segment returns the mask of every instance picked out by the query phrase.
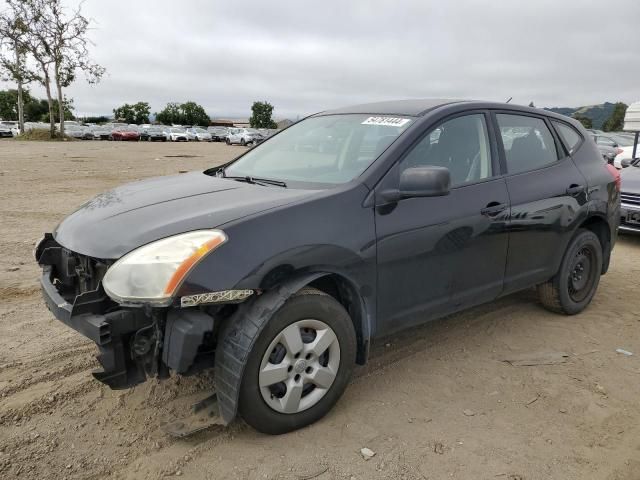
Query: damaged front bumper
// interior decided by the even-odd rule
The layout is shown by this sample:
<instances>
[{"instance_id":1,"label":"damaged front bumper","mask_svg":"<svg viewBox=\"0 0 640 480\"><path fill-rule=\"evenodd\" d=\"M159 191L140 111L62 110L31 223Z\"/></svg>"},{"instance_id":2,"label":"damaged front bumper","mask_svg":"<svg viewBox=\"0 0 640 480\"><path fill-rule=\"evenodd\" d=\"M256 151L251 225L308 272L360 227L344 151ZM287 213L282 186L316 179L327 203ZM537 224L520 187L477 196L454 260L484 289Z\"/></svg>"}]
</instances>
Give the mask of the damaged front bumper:
<instances>
[{"instance_id":1,"label":"damaged front bumper","mask_svg":"<svg viewBox=\"0 0 640 480\"><path fill-rule=\"evenodd\" d=\"M59 245L49 233L36 248L35 256L42 268L41 289L46 305L57 319L96 343L99 350L97 357L102 367L102 371L93 372L94 377L114 389L126 389L143 382L149 377L167 378L171 369L180 374L188 374L213 365L214 317L199 309L124 307L116 303L107 296L100 282L109 265L108 261L91 258L70 251Z\"/></svg>"}]
</instances>

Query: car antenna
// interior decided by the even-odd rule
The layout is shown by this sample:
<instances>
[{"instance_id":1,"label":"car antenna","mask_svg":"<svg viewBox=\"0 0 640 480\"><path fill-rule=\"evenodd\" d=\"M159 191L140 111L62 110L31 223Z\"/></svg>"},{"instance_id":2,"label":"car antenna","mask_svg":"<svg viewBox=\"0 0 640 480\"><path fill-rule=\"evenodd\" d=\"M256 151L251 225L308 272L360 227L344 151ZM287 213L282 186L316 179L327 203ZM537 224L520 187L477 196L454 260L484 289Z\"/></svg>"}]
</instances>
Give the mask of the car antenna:
<instances>
[{"instance_id":1,"label":"car antenna","mask_svg":"<svg viewBox=\"0 0 640 480\"><path fill-rule=\"evenodd\" d=\"M510 101L511 101L513 97L509 97L509 99L504 103L510 103Z\"/></svg>"}]
</instances>

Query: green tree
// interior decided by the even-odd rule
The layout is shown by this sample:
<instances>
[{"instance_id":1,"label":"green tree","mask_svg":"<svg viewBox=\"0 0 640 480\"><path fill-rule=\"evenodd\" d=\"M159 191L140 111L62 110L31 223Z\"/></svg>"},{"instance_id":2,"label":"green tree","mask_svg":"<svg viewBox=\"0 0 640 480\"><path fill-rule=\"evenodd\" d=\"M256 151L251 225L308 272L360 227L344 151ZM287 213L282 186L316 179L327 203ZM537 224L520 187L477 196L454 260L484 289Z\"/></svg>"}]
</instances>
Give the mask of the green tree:
<instances>
[{"instance_id":1,"label":"green tree","mask_svg":"<svg viewBox=\"0 0 640 480\"><path fill-rule=\"evenodd\" d=\"M581 116L579 115L574 117L574 119L580 122L585 128L589 129L593 127L593 123L591 118L585 116Z\"/></svg>"},{"instance_id":2,"label":"green tree","mask_svg":"<svg viewBox=\"0 0 640 480\"><path fill-rule=\"evenodd\" d=\"M75 120L75 117L73 113L74 108L72 99L68 99L65 95L63 102L63 108L60 110L57 99L53 99L54 114L54 118L53 123L60 123L59 111L64 111L64 120ZM49 112L48 111L42 116L41 121L46 122L50 122Z\"/></svg>"},{"instance_id":3,"label":"green tree","mask_svg":"<svg viewBox=\"0 0 640 480\"><path fill-rule=\"evenodd\" d=\"M617 102L614 107L613 111L610 117L604 122L603 126L603 130L607 132L612 131L620 131L623 127L625 114L628 106L622 102Z\"/></svg>"},{"instance_id":4,"label":"green tree","mask_svg":"<svg viewBox=\"0 0 640 480\"><path fill-rule=\"evenodd\" d=\"M203 107L192 101L181 104L173 102L168 103L164 109L156 114L156 121L166 125L175 124L183 124L208 126L210 122L210 119Z\"/></svg>"},{"instance_id":5,"label":"green tree","mask_svg":"<svg viewBox=\"0 0 640 480\"><path fill-rule=\"evenodd\" d=\"M202 106L194 102L190 101L181 105L182 117L182 123L190 125L195 125L208 126L210 122L210 119L205 110Z\"/></svg>"},{"instance_id":6,"label":"green tree","mask_svg":"<svg viewBox=\"0 0 640 480\"><path fill-rule=\"evenodd\" d=\"M149 103L145 102L138 102L132 105L125 103L125 104L113 110L115 119L131 124L138 124L149 123L150 107Z\"/></svg>"},{"instance_id":7,"label":"green tree","mask_svg":"<svg viewBox=\"0 0 640 480\"><path fill-rule=\"evenodd\" d=\"M156 121L166 125L177 124L182 123L181 118L181 111L180 104L175 102L171 102L166 105L164 109L156 114Z\"/></svg>"},{"instance_id":8,"label":"green tree","mask_svg":"<svg viewBox=\"0 0 640 480\"><path fill-rule=\"evenodd\" d=\"M276 122L272 119L272 115L274 107L266 101L262 102L255 101L251 107L252 115L249 120L250 122L250 126L254 128L268 128L270 129L277 128Z\"/></svg>"},{"instance_id":9,"label":"green tree","mask_svg":"<svg viewBox=\"0 0 640 480\"><path fill-rule=\"evenodd\" d=\"M0 118L4 120L10 120L17 121L19 117L19 91L15 89L6 90L0 91ZM28 90L23 89L22 93L23 105L27 104L34 101L31 97Z\"/></svg>"},{"instance_id":10,"label":"green tree","mask_svg":"<svg viewBox=\"0 0 640 480\"><path fill-rule=\"evenodd\" d=\"M100 124L109 123L110 121L109 117L103 116L89 116L83 118L83 121L87 123L91 123Z\"/></svg>"}]
</instances>

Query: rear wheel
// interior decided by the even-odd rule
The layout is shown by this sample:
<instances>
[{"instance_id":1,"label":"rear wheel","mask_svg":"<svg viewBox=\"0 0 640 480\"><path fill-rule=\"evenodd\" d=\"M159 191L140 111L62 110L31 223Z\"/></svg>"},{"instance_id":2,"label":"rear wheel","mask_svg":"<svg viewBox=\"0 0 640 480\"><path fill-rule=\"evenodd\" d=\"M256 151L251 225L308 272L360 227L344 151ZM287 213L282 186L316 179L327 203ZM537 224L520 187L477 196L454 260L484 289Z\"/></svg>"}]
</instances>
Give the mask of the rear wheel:
<instances>
[{"instance_id":1,"label":"rear wheel","mask_svg":"<svg viewBox=\"0 0 640 480\"><path fill-rule=\"evenodd\" d=\"M570 243L566 251L558 273L552 279L537 287L539 297L542 304L548 309L555 312L570 315L580 313L588 306L596 292L601 274L603 262L602 247L598 238L593 232L581 228Z\"/></svg>"},{"instance_id":2,"label":"rear wheel","mask_svg":"<svg viewBox=\"0 0 640 480\"><path fill-rule=\"evenodd\" d=\"M231 145L231 143L230 139L227 138L226 140L226 144L229 145Z\"/></svg>"},{"instance_id":3,"label":"rear wheel","mask_svg":"<svg viewBox=\"0 0 640 480\"><path fill-rule=\"evenodd\" d=\"M247 145L246 144L246 142L244 138L241 138L240 144L243 146Z\"/></svg>"},{"instance_id":4,"label":"rear wheel","mask_svg":"<svg viewBox=\"0 0 640 480\"><path fill-rule=\"evenodd\" d=\"M355 364L356 338L353 324L346 310L333 298L315 289L306 288L288 300L273 316L256 341L247 361L240 390L239 411L246 422L259 431L271 434L281 434L306 426L323 417L335 404L348 384Z\"/></svg>"}]
</instances>

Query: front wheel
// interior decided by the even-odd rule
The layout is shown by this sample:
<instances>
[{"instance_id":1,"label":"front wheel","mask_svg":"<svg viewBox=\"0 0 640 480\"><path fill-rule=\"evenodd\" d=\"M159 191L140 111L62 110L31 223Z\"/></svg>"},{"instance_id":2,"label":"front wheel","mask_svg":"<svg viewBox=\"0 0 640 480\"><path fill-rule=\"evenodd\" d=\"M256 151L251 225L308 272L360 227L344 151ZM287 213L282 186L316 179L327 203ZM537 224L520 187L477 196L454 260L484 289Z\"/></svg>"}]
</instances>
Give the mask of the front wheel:
<instances>
[{"instance_id":1,"label":"front wheel","mask_svg":"<svg viewBox=\"0 0 640 480\"><path fill-rule=\"evenodd\" d=\"M596 292L602 271L603 259L602 246L597 235L587 229L579 229L567 248L558 273L552 279L537 287L539 298L544 307L552 311L569 315L573 315L581 312L588 306Z\"/></svg>"},{"instance_id":2,"label":"front wheel","mask_svg":"<svg viewBox=\"0 0 640 480\"><path fill-rule=\"evenodd\" d=\"M226 140L226 144L229 145L231 145L231 143L230 139L227 138Z\"/></svg>"},{"instance_id":3,"label":"front wheel","mask_svg":"<svg viewBox=\"0 0 640 480\"><path fill-rule=\"evenodd\" d=\"M344 392L354 368L356 352L356 337L352 321L344 307L333 298L315 289L305 288L288 300L273 316L260 334L249 355L242 381L239 400L239 411L247 423L261 432L271 434L282 434L308 425L322 418L333 406Z\"/></svg>"}]
</instances>

